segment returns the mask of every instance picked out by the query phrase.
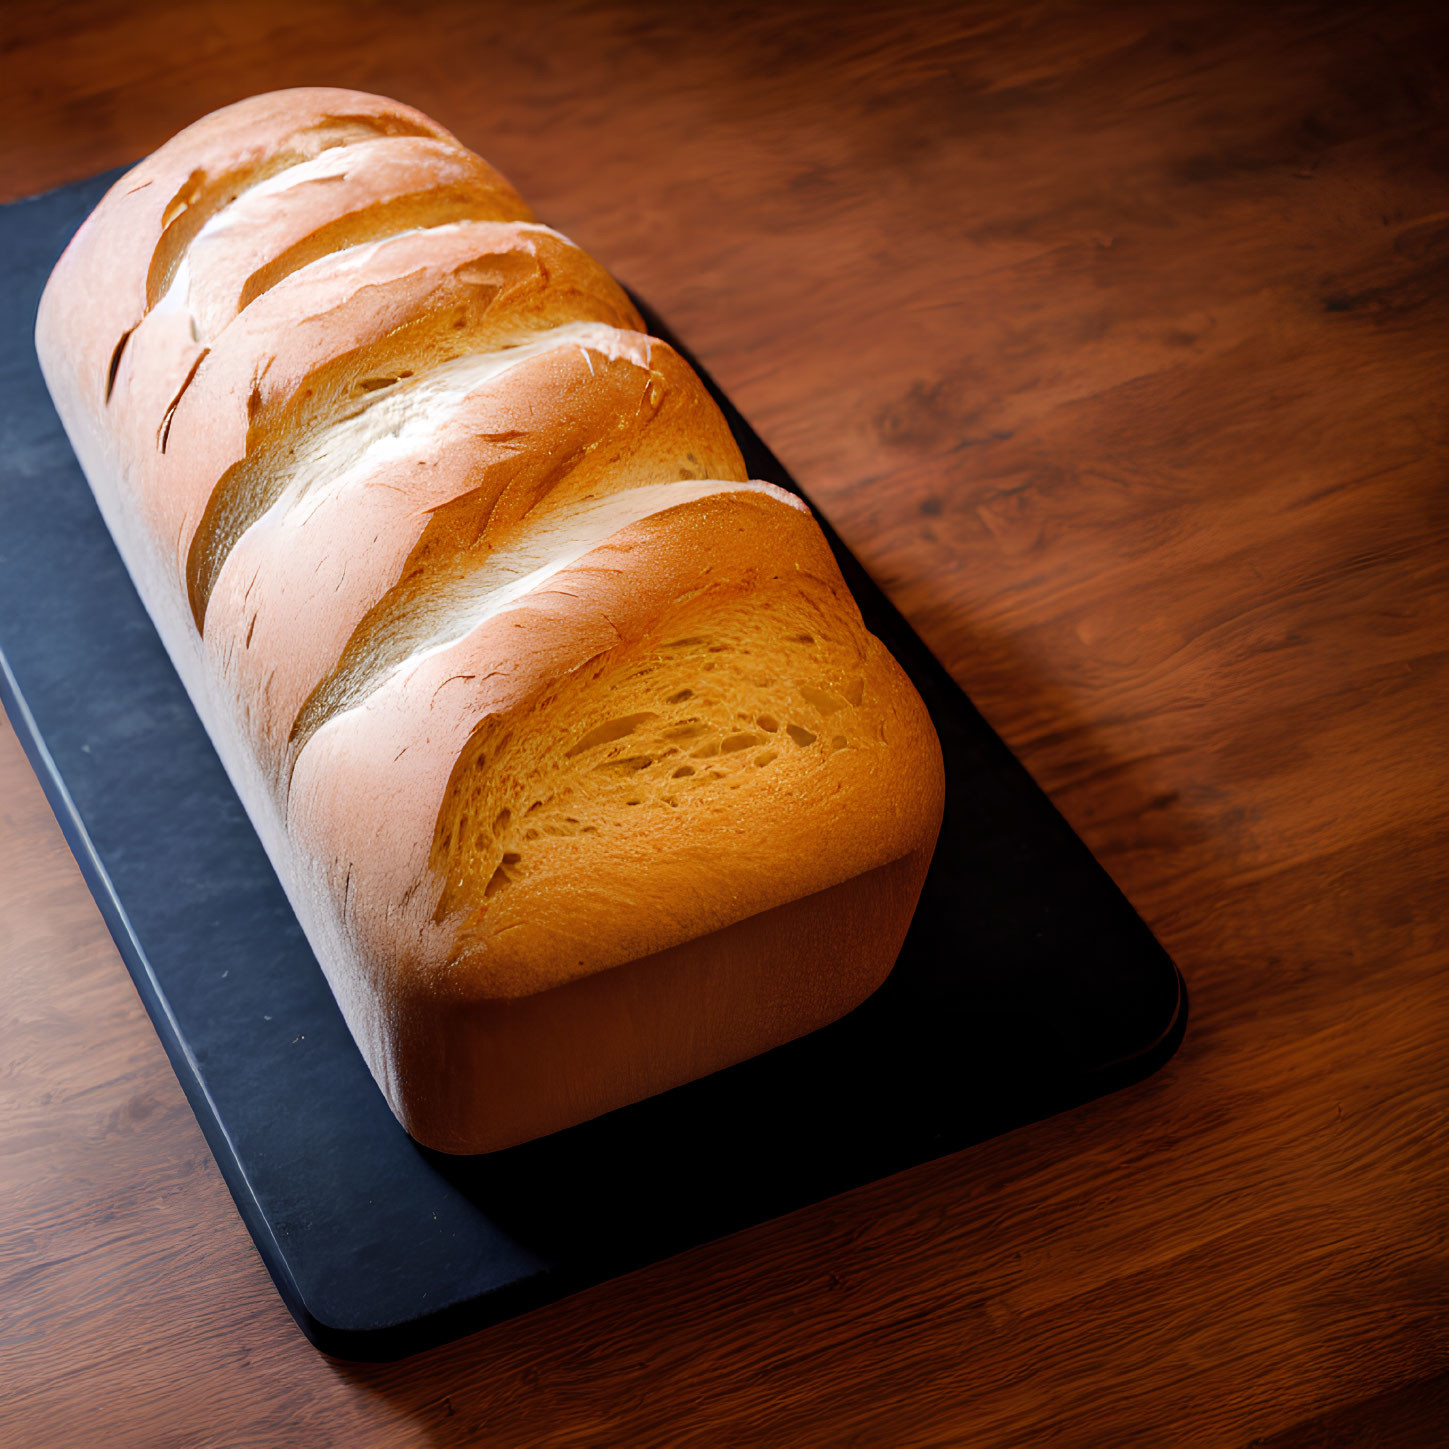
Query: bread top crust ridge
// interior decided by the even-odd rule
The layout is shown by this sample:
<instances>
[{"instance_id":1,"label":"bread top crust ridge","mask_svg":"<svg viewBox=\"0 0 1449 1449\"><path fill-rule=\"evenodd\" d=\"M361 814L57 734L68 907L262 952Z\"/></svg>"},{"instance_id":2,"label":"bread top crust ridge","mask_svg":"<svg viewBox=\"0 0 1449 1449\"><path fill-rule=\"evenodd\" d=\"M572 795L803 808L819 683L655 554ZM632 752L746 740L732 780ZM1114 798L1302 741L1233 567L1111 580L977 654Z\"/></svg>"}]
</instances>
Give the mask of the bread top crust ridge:
<instances>
[{"instance_id":1,"label":"bread top crust ridge","mask_svg":"<svg viewBox=\"0 0 1449 1449\"><path fill-rule=\"evenodd\" d=\"M916 691L864 625L822 535L800 500L749 477L726 422L688 365L644 328L622 288L576 245L538 222L504 179L421 113L375 96L316 88L256 97L201 120L119 180L58 263L41 305L36 340L51 391L139 588L223 755L375 1071L387 1081L389 1020L411 999L512 1000L682 943L930 847L941 821L940 746Z\"/></svg>"}]
</instances>

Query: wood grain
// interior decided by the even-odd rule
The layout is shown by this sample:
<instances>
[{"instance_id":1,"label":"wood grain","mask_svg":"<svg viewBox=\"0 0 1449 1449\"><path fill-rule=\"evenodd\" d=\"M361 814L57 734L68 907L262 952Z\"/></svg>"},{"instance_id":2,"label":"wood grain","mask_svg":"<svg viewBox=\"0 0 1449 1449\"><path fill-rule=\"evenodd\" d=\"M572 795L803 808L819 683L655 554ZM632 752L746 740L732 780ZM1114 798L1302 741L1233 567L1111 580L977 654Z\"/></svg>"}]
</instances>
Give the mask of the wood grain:
<instances>
[{"instance_id":1,"label":"wood grain","mask_svg":"<svg viewBox=\"0 0 1449 1449\"><path fill-rule=\"evenodd\" d=\"M364 86L420 104L505 170L545 216L642 289L704 360L1053 796L1183 967L1195 996L1188 1042L1162 1074L1117 1096L703 1249L454 1345L391 1367L342 1366L311 1351L274 1295L13 735L0 749L0 1440L27 1445L1202 1445L1439 1444L1449 1439L1449 921L1449 26L1422 4L862 4L154 4L72 2L5 12L0 195L13 198L143 154L200 113L250 92L299 82Z\"/></svg>"}]
</instances>

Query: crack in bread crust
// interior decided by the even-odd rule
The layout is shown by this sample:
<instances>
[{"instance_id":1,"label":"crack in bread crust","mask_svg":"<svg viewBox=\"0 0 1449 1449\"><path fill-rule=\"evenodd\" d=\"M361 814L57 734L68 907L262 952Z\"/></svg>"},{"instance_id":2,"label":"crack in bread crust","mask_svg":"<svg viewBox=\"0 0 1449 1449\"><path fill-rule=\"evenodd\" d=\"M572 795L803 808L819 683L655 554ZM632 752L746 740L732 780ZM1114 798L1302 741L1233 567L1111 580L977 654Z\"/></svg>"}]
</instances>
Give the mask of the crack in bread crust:
<instances>
[{"instance_id":1,"label":"crack in bread crust","mask_svg":"<svg viewBox=\"0 0 1449 1449\"><path fill-rule=\"evenodd\" d=\"M406 117L329 115L295 132L263 158L213 175L200 168L190 173L172 197L161 218L163 229L148 267L146 291L148 308L156 305L169 288L190 247L206 225L253 188L295 166L302 165L328 149L382 137L408 137L438 133Z\"/></svg>"},{"instance_id":2,"label":"crack in bread crust","mask_svg":"<svg viewBox=\"0 0 1449 1449\"><path fill-rule=\"evenodd\" d=\"M404 426L406 410L392 418L394 403L421 398L423 412L444 408L470 383L528 357L531 349L552 345L541 334L585 335L601 349L629 345L611 332L631 331L632 308L594 269L575 264L580 275L573 287L551 284L548 251L573 250L547 236L537 237L512 226L483 227L485 248L477 249L423 296L409 317L385 333L307 370L285 397L249 399L245 453L215 482L187 550L187 593L200 630L214 582L237 540L286 492L298 472L326 470L329 447L340 448L339 471L348 466L348 439L368 440L367 421L384 418L382 433Z\"/></svg>"},{"instance_id":3,"label":"crack in bread crust","mask_svg":"<svg viewBox=\"0 0 1449 1449\"><path fill-rule=\"evenodd\" d=\"M388 678L465 637L514 603L546 587L561 573L630 526L691 501L731 492L777 493L769 484L712 480L691 480L621 489L604 497L590 497L557 509L523 529L513 547L488 551L478 564L468 557L430 572L424 588L394 590L362 625L336 668L314 690L293 726L291 744L298 755L319 728L361 703Z\"/></svg>"},{"instance_id":4,"label":"crack in bread crust","mask_svg":"<svg viewBox=\"0 0 1449 1449\"><path fill-rule=\"evenodd\" d=\"M495 899L521 882L546 891L545 879L579 870L595 845L575 838L647 830L663 852L693 834L771 807L773 801L808 791L820 757L841 750L872 750L883 743L865 703L867 654L828 583L798 576L745 594L705 592L683 602L643 637L624 642L539 692L522 710L482 719L456 765L435 829L431 860L445 881L436 918L464 912L467 950L485 949Z\"/></svg>"}]
</instances>

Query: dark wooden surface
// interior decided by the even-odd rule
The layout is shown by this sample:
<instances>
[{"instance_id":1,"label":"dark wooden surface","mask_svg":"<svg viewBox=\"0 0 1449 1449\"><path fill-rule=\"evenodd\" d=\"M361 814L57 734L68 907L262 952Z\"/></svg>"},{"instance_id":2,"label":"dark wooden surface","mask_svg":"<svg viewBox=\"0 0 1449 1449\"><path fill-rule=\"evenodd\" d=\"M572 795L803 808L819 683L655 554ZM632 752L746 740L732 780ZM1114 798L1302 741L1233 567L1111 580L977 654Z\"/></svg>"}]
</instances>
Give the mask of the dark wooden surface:
<instances>
[{"instance_id":1,"label":"dark wooden surface","mask_svg":"<svg viewBox=\"0 0 1449 1449\"><path fill-rule=\"evenodd\" d=\"M690 342L1061 806L1186 971L1195 1001L1188 1042L1160 1076L1112 1098L713 1246L393 1367L345 1367L308 1348L272 1291L13 734L0 734L0 1433L5 1444L694 1445L1412 1445L1449 1443L1449 213L1449 31L1430 5L1021 4L945 5L351 5L296 3L7 6L0 27L0 195L10 199L139 156L204 111L253 91L299 82L362 86L418 103L504 169L536 207L648 296Z\"/></svg>"}]
</instances>

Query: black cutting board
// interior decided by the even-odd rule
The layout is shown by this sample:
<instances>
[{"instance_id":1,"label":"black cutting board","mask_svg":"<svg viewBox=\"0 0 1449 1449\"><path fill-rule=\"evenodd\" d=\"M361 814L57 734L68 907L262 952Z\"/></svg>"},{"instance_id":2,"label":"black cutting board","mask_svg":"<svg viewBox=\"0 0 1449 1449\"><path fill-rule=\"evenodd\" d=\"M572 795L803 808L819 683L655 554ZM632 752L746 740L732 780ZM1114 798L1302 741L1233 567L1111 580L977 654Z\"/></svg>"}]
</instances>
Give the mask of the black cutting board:
<instances>
[{"instance_id":1,"label":"black cutting board","mask_svg":"<svg viewBox=\"0 0 1449 1449\"><path fill-rule=\"evenodd\" d=\"M895 652L930 708L944 748L948 794L944 828L914 924L893 975L872 999L832 1027L712 1077L538 1142L483 1158L453 1159L419 1149L396 1124L356 1050L286 899L117 555L43 387L31 336L40 290L62 247L117 172L0 208L0 685L6 705L270 1274L304 1332L321 1348L346 1358L392 1358L458 1335L651 1261L1056 1112L1147 1074L1172 1054L1185 1026L1185 992L1173 964L1102 868L850 554L829 535L870 628ZM712 383L755 476L794 488L784 469Z\"/></svg>"}]
</instances>

